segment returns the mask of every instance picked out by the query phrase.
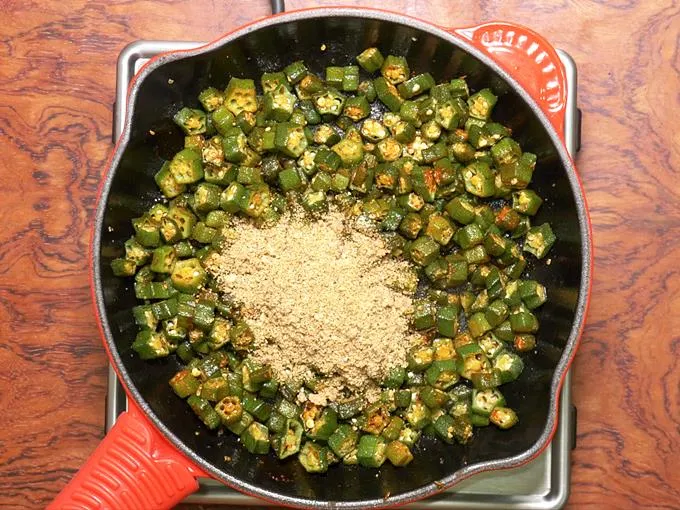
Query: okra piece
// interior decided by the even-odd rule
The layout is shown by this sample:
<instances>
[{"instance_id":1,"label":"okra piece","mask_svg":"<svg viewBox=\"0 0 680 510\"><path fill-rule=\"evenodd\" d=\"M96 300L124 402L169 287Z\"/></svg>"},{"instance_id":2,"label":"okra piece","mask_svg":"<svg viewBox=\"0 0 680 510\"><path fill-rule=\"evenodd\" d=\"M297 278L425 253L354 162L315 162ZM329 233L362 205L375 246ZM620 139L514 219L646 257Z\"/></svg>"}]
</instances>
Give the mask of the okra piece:
<instances>
[{"instance_id":1,"label":"okra piece","mask_svg":"<svg viewBox=\"0 0 680 510\"><path fill-rule=\"evenodd\" d=\"M111 263L111 268L115 276L123 277L128 276L133 276L137 269L137 264L133 260L122 258L115 258Z\"/></svg>"},{"instance_id":2,"label":"okra piece","mask_svg":"<svg viewBox=\"0 0 680 510\"><path fill-rule=\"evenodd\" d=\"M321 410L316 406L307 406L302 414L302 419L304 430L307 436L315 440L327 440L338 426L337 421L337 413L334 409L327 407Z\"/></svg>"},{"instance_id":3,"label":"okra piece","mask_svg":"<svg viewBox=\"0 0 680 510\"><path fill-rule=\"evenodd\" d=\"M169 299L154 303L150 305L152 313L157 320L163 320L171 318L177 314L177 306L178 306L176 298L171 298Z\"/></svg>"},{"instance_id":4,"label":"okra piece","mask_svg":"<svg viewBox=\"0 0 680 510\"><path fill-rule=\"evenodd\" d=\"M531 216L535 215L543 201L534 191L525 189L512 193L512 205L513 209L522 214L525 214Z\"/></svg>"},{"instance_id":5,"label":"okra piece","mask_svg":"<svg viewBox=\"0 0 680 510\"><path fill-rule=\"evenodd\" d=\"M314 105L318 113L322 116L338 116L342 113L344 104L346 99L344 95L334 88L330 88L315 95L313 98Z\"/></svg>"},{"instance_id":6,"label":"okra piece","mask_svg":"<svg viewBox=\"0 0 680 510\"><path fill-rule=\"evenodd\" d=\"M143 329L155 330L158 320L153 313L150 305L140 305L133 307L132 311L135 322L136 325Z\"/></svg>"},{"instance_id":7,"label":"okra piece","mask_svg":"<svg viewBox=\"0 0 680 510\"><path fill-rule=\"evenodd\" d=\"M496 214L495 225L501 230L507 232L511 232L516 230L519 225L520 221L520 216L518 212L513 209L509 206L505 206Z\"/></svg>"},{"instance_id":8,"label":"okra piece","mask_svg":"<svg viewBox=\"0 0 680 510\"><path fill-rule=\"evenodd\" d=\"M191 234L191 239L192 239L201 243L206 244L212 243L218 233L216 229L209 227L203 222L199 222L194 225Z\"/></svg>"},{"instance_id":9,"label":"okra piece","mask_svg":"<svg viewBox=\"0 0 680 510\"><path fill-rule=\"evenodd\" d=\"M497 101L497 98L489 88L485 88L470 96L467 101L470 116L477 119L488 120Z\"/></svg>"},{"instance_id":10,"label":"okra piece","mask_svg":"<svg viewBox=\"0 0 680 510\"><path fill-rule=\"evenodd\" d=\"M280 459L286 458L299 452L302 439L303 427L296 419L286 419L283 429L279 435L279 445L277 449L277 454Z\"/></svg>"},{"instance_id":11,"label":"okra piece","mask_svg":"<svg viewBox=\"0 0 680 510\"><path fill-rule=\"evenodd\" d=\"M288 120L291 116L295 107L296 97L289 91L287 87L283 85L279 85L278 87L264 95L263 106L263 110L266 118L271 119L277 122L283 122Z\"/></svg>"},{"instance_id":12,"label":"okra piece","mask_svg":"<svg viewBox=\"0 0 680 510\"><path fill-rule=\"evenodd\" d=\"M521 352L528 352L533 350L536 346L536 339L534 335L528 334L519 334L514 336L513 341L513 345L516 351Z\"/></svg>"},{"instance_id":13,"label":"okra piece","mask_svg":"<svg viewBox=\"0 0 680 510\"><path fill-rule=\"evenodd\" d=\"M201 156L198 152L190 149L183 149L174 156L168 167L170 173L178 184L191 184L196 182L203 178L203 170Z\"/></svg>"},{"instance_id":14,"label":"okra piece","mask_svg":"<svg viewBox=\"0 0 680 510\"><path fill-rule=\"evenodd\" d=\"M440 245L430 237L426 235L423 235L416 239L410 246L409 253L412 261L421 266L426 266L438 257L440 252Z\"/></svg>"},{"instance_id":15,"label":"okra piece","mask_svg":"<svg viewBox=\"0 0 680 510\"><path fill-rule=\"evenodd\" d=\"M513 331L517 333L535 333L538 329L539 326L537 318L527 309L518 308L510 314L509 319Z\"/></svg>"},{"instance_id":16,"label":"okra piece","mask_svg":"<svg viewBox=\"0 0 680 510\"><path fill-rule=\"evenodd\" d=\"M253 334L248 325L243 321L237 321L231 329L230 332L230 340L233 347L236 351L245 351L250 348L254 340Z\"/></svg>"},{"instance_id":17,"label":"okra piece","mask_svg":"<svg viewBox=\"0 0 680 510\"><path fill-rule=\"evenodd\" d=\"M504 352L497 355L493 362L493 368L499 372L501 381L503 383L511 382L517 379L523 370L524 366L522 359L517 355L511 352Z\"/></svg>"},{"instance_id":18,"label":"okra piece","mask_svg":"<svg viewBox=\"0 0 680 510\"><path fill-rule=\"evenodd\" d=\"M146 360L169 356L170 348L166 338L162 332L158 333L150 330L144 329L138 333L132 345L132 349L135 350L141 359Z\"/></svg>"},{"instance_id":19,"label":"okra piece","mask_svg":"<svg viewBox=\"0 0 680 510\"><path fill-rule=\"evenodd\" d=\"M509 311L507 306L504 301L498 299L489 304L485 312L485 317L491 328L495 328L495 327L500 325L508 316Z\"/></svg>"},{"instance_id":20,"label":"okra piece","mask_svg":"<svg viewBox=\"0 0 680 510\"><path fill-rule=\"evenodd\" d=\"M457 307L451 306L445 306L438 308L436 318L437 330L439 334L447 337L452 338L457 334L458 326L458 320L457 320L459 311Z\"/></svg>"},{"instance_id":21,"label":"okra piece","mask_svg":"<svg viewBox=\"0 0 680 510\"><path fill-rule=\"evenodd\" d=\"M185 369L178 372L171 378L169 383L175 393L181 398L185 398L196 393L200 386L200 381L191 374L191 370Z\"/></svg>"},{"instance_id":22,"label":"okra piece","mask_svg":"<svg viewBox=\"0 0 680 510\"><path fill-rule=\"evenodd\" d=\"M475 246L483 244L484 236L482 229L476 224L472 223L458 230L455 235L454 239L460 247L466 250Z\"/></svg>"},{"instance_id":23,"label":"okra piece","mask_svg":"<svg viewBox=\"0 0 680 510\"><path fill-rule=\"evenodd\" d=\"M340 136L334 127L328 124L321 124L315 131L313 136L313 140L314 144L330 146L340 141Z\"/></svg>"},{"instance_id":24,"label":"okra piece","mask_svg":"<svg viewBox=\"0 0 680 510\"><path fill-rule=\"evenodd\" d=\"M197 258L189 258L191 259L179 260L176 262L172 271L171 278L173 286L181 292L192 293L196 292L205 282L207 275L201 264Z\"/></svg>"},{"instance_id":25,"label":"okra piece","mask_svg":"<svg viewBox=\"0 0 680 510\"><path fill-rule=\"evenodd\" d=\"M435 360L425 372L425 379L428 384L435 388L442 390L446 390L458 382L459 377L457 371L457 363L453 360Z\"/></svg>"},{"instance_id":26,"label":"okra piece","mask_svg":"<svg viewBox=\"0 0 680 510\"><path fill-rule=\"evenodd\" d=\"M437 410L445 407L449 401L449 395L445 392L439 389L435 388L431 386L426 386L421 389L419 394L423 401L429 408L433 410Z\"/></svg>"},{"instance_id":27,"label":"okra piece","mask_svg":"<svg viewBox=\"0 0 680 510\"><path fill-rule=\"evenodd\" d=\"M360 437L357 449L357 461L363 466L377 468L381 466L386 459L386 450L387 444L381 436L373 435L368 434Z\"/></svg>"},{"instance_id":28,"label":"okra piece","mask_svg":"<svg viewBox=\"0 0 680 510\"><path fill-rule=\"evenodd\" d=\"M461 224L466 225L472 223L475 218L475 212L474 205L470 200L463 196L459 196L451 200L445 207L446 211L452 219Z\"/></svg>"},{"instance_id":29,"label":"okra piece","mask_svg":"<svg viewBox=\"0 0 680 510\"><path fill-rule=\"evenodd\" d=\"M312 73L307 73L295 86L295 88L298 98L302 100L307 100L312 98L316 94L323 91L325 87L323 82L319 77Z\"/></svg>"},{"instance_id":30,"label":"okra piece","mask_svg":"<svg viewBox=\"0 0 680 510\"><path fill-rule=\"evenodd\" d=\"M449 444L453 444L456 437L455 433L456 427L456 418L453 417L447 414L443 414L433 423L435 432L438 438Z\"/></svg>"},{"instance_id":31,"label":"okra piece","mask_svg":"<svg viewBox=\"0 0 680 510\"><path fill-rule=\"evenodd\" d=\"M244 186L236 182L232 182L222 193L220 197L220 208L229 213L234 213L238 212L240 208L239 205L243 200L246 194L246 190Z\"/></svg>"},{"instance_id":32,"label":"okra piece","mask_svg":"<svg viewBox=\"0 0 680 510\"><path fill-rule=\"evenodd\" d=\"M372 142L378 142L383 139L387 137L389 133L387 129L380 121L373 119L366 119L362 124L360 132L363 137Z\"/></svg>"},{"instance_id":33,"label":"okra piece","mask_svg":"<svg viewBox=\"0 0 680 510\"><path fill-rule=\"evenodd\" d=\"M429 203L433 202L436 196L437 186L434 170L428 167L415 166L412 170L411 175L411 180L414 191L423 198L424 201Z\"/></svg>"},{"instance_id":34,"label":"okra piece","mask_svg":"<svg viewBox=\"0 0 680 510\"><path fill-rule=\"evenodd\" d=\"M272 411L272 405L265 401L256 397L253 394L246 391L242 398L242 403L244 411L250 413L254 418L263 422L267 421L271 415ZM246 389L246 384L244 379L244 389Z\"/></svg>"},{"instance_id":35,"label":"okra piece","mask_svg":"<svg viewBox=\"0 0 680 510\"><path fill-rule=\"evenodd\" d=\"M480 337L492 329L491 325L487 319L485 314L481 312L477 312L470 317L468 321L468 326L473 337L478 338Z\"/></svg>"},{"instance_id":36,"label":"okra piece","mask_svg":"<svg viewBox=\"0 0 680 510\"><path fill-rule=\"evenodd\" d=\"M224 103L211 113L211 122L213 126L217 131L219 133L223 135L229 132L235 125L235 116Z\"/></svg>"},{"instance_id":37,"label":"okra piece","mask_svg":"<svg viewBox=\"0 0 680 510\"><path fill-rule=\"evenodd\" d=\"M344 68L340 66L330 66L325 68L325 80L327 85L334 88L339 89L342 87L342 83L344 74Z\"/></svg>"},{"instance_id":38,"label":"okra piece","mask_svg":"<svg viewBox=\"0 0 680 510\"><path fill-rule=\"evenodd\" d=\"M265 94L266 93L276 89L282 85L289 88L288 80L284 72L264 72L261 77L261 86Z\"/></svg>"},{"instance_id":39,"label":"okra piece","mask_svg":"<svg viewBox=\"0 0 680 510\"><path fill-rule=\"evenodd\" d=\"M306 210L311 211L319 211L323 209L326 205L326 193L322 191L317 191L309 190L304 193L301 200L301 204Z\"/></svg>"},{"instance_id":40,"label":"okra piece","mask_svg":"<svg viewBox=\"0 0 680 510\"><path fill-rule=\"evenodd\" d=\"M278 176L278 180L279 186L283 192L287 192L292 190L297 189L302 185L302 181L296 169L292 168L288 168L281 171Z\"/></svg>"},{"instance_id":41,"label":"okra piece","mask_svg":"<svg viewBox=\"0 0 680 510\"><path fill-rule=\"evenodd\" d=\"M363 96L367 99L370 104L376 99L376 93L374 85L372 80L364 80L359 83L357 90L357 94Z\"/></svg>"},{"instance_id":42,"label":"okra piece","mask_svg":"<svg viewBox=\"0 0 680 510\"><path fill-rule=\"evenodd\" d=\"M268 428L264 425L255 421L241 434L241 440L244 446L250 453L257 454L266 454L269 450L270 447L269 432Z\"/></svg>"},{"instance_id":43,"label":"okra piece","mask_svg":"<svg viewBox=\"0 0 680 510\"><path fill-rule=\"evenodd\" d=\"M531 310L532 310L540 306L546 302L547 298L546 288L538 282L533 280L526 280L519 283L519 294L526 307Z\"/></svg>"},{"instance_id":44,"label":"okra piece","mask_svg":"<svg viewBox=\"0 0 680 510\"><path fill-rule=\"evenodd\" d=\"M356 58L357 62L363 69L369 73L373 73L379 70L382 66L384 62L384 58L380 52L378 48L372 47L368 48L359 54Z\"/></svg>"},{"instance_id":45,"label":"okra piece","mask_svg":"<svg viewBox=\"0 0 680 510\"><path fill-rule=\"evenodd\" d=\"M276 128L275 139L275 145L278 150L288 156L296 158L300 156L307 147L308 143L302 127L289 123L279 123Z\"/></svg>"},{"instance_id":46,"label":"okra piece","mask_svg":"<svg viewBox=\"0 0 680 510\"><path fill-rule=\"evenodd\" d=\"M387 137L377 143L376 148L376 155L379 161L384 162L390 162L395 161L402 155L402 146L397 140L391 137Z\"/></svg>"},{"instance_id":47,"label":"okra piece","mask_svg":"<svg viewBox=\"0 0 680 510\"><path fill-rule=\"evenodd\" d=\"M501 407L505 405L505 399L501 392L495 388L494 389L482 390L473 390L472 395L472 404L471 409L473 413L488 417L496 407Z\"/></svg>"},{"instance_id":48,"label":"okra piece","mask_svg":"<svg viewBox=\"0 0 680 510\"><path fill-rule=\"evenodd\" d=\"M540 259L544 258L556 241L556 237L553 232L549 223L543 223L541 226L532 227L526 235L523 251L530 253L540 260Z\"/></svg>"},{"instance_id":49,"label":"okra piece","mask_svg":"<svg viewBox=\"0 0 680 510\"><path fill-rule=\"evenodd\" d=\"M404 425L403 419L398 416L391 416L389 419L387 424L380 434L388 441L392 441L397 440L399 436Z\"/></svg>"},{"instance_id":50,"label":"okra piece","mask_svg":"<svg viewBox=\"0 0 680 510\"><path fill-rule=\"evenodd\" d=\"M335 454L340 458L344 458L356 450L359 437L359 433L349 424L341 424L328 439L328 445Z\"/></svg>"},{"instance_id":51,"label":"okra piece","mask_svg":"<svg viewBox=\"0 0 680 510\"><path fill-rule=\"evenodd\" d=\"M363 411L364 407L364 403L362 399L357 398L353 400L341 403L338 406L337 412L340 419L345 420L357 415Z\"/></svg>"},{"instance_id":52,"label":"okra piece","mask_svg":"<svg viewBox=\"0 0 680 510\"><path fill-rule=\"evenodd\" d=\"M505 349L505 344L492 332L486 334L478 340L478 344L482 350L489 359L493 359L494 358Z\"/></svg>"},{"instance_id":53,"label":"okra piece","mask_svg":"<svg viewBox=\"0 0 680 510\"><path fill-rule=\"evenodd\" d=\"M330 148L340 157L342 164L349 166L362 162L364 155L364 150L360 138L358 139L346 135L346 136Z\"/></svg>"},{"instance_id":54,"label":"okra piece","mask_svg":"<svg viewBox=\"0 0 680 510\"><path fill-rule=\"evenodd\" d=\"M375 79L373 83L378 99L391 111L396 113L400 111L400 107L404 100L400 95L397 88L391 83L383 77L380 77Z\"/></svg>"},{"instance_id":55,"label":"okra piece","mask_svg":"<svg viewBox=\"0 0 680 510\"><path fill-rule=\"evenodd\" d=\"M469 89L466 82L464 78L457 78L450 81L449 87L452 97L460 97L467 98L469 95Z\"/></svg>"},{"instance_id":56,"label":"okra piece","mask_svg":"<svg viewBox=\"0 0 680 510\"><path fill-rule=\"evenodd\" d=\"M506 248L507 244L505 239L502 235L492 232L488 232L484 238L484 246L488 254L494 256L499 256L503 254Z\"/></svg>"},{"instance_id":57,"label":"okra piece","mask_svg":"<svg viewBox=\"0 0 680 510\"><path fill-rule=\"evenodd\" d=\"M402 367L393 367L390 371L385 379L381 382L381 386L386 388L397 389L401 387L404 381L406 376L406 370Z\"/></svg>"},{"instance_id":58,"label":"okra piece","mask_svg":"<svg viewBox=\"0 0 680 510\"><path fill-rule=\"evenodd\" d=\"M408 446L400 441L396 440L389 443L386 448L385 453L387 458L394 466L401 467L408 465L413 460L413 456Z\"/></svg>"},{"instance_id":59,"label":"okra piece","mask_svg":"<svg viewBox=\"0 0 680 510\"><path fill-rule=\"evenodd\" d=\"M303 77L307 75L308 70L303 61L297 61L290 64L283 69L288 82L294 84L300 81Z\"/></svg>"},{"instance_id":60,"label":"okra piece","mask_svg":"<svg viewBox=\"0 0 680 510\"><path fill-rule=\"evenodd\" d=\"M446 282L446 287L455 287L464 283L467 281L468 273L468 263L466 259L457 254L455 255L449 255L444 258L448 264L448 270L445 282Z\"/></svg>"},{"instance_id":61,"label":"okra piece","mask_svg":"<svg viewBox=\"0 0 680 510\"><path fill-rule=\"evenodd\" d=\"M362 96L355 96L347 99L344 104L342 112L345 115L355 122L357 122L369 116L370 112L370 106L366 97Z\"/></svg>"},{"instance_id":62,"label":"okra piece","mask_svg":"<svg viewBox=\"0 0 680 510\"><path fill-rule=\"evenodd\" d=\"M519 189L526 188L531 181L535 165L536 159L535 155L528 153L524 153L519 159L511 163L500 166L500 178L502 183L506 186L515 189Z\"/></svg>"},{"instance_id":63,"label":"okra piece","mask_svg":"<svg viewBox=\"0 0 680 510\"><path fill-rule=\"evenodd\" d=\"M135 295L136 299L166 299L176 292L167 282L141 281L136 281L134 285Z\"/></svg>"},{"instance_id":64,"label":"okra piece","mask_svg":"<svg viewBox=\"0 0 680 510\"><path fill-rule=\"evenodd\" d=\"M517 424L519 420L515 411L510 408L504 407L496 407L491 413L489 418L492 423L501 429L505 430L510 428Z\"/></svg>"},{"instance_id":65,"label":"okra piece","mask_svg":"<svg viewBox=\"0 0 680 510\"><path fill-rule=\"evenodd\" d=\"M230 392L228 383L226 379L222 377L213 377L203 382L200 388L199 396L211 402L219 402L228 397Z\"/></svg>"},{"instance_id":66,"label":"okra piece","mask_svg":"<svg viewBox=\"0 0 680 510\"><path fill-rule=\"evenodd\" d=\"M211 430L218 428L221 422L220 417L207 400L195 395L189 396L187 401L191 408L201 421Z\"/></svg>"},{"instance_id":67,"label":"okra piece","mask_svg":"<svg viewBox=\"0 0 680 510\"><path fill-rule=\"evenodd\" d=\"M519 221L515 229L511 232L511 236L513 239L522 238L527 234L531 227L531 220L529 216L520 216Z\"/></svg>"},{"instance_id":68,"label":"okra piece","mask_svg":"<svg viewBox=\"0 0 680 510\"><path fill-rule=\"evenodd\" d=\"M509 342L514 340L515 336L510 323L508 319L498 326L493 330L494 335L503 341L507 341Z\"/></svg>"},{"instance_id":69,"label":"okra piece","mask_svg":"<svg viewBox=\"0 0 680 510\"><path fill-rule=\"evenodd\" d=\"M305 470L310 473L325 473L328 469L328 458L327 449L317 443L308 440L302 447L298 455L298 460Z\"/></svg>"},{"instance_id":70,"label":"okra piece","mask_svg":"<svg viewBox=\"0 0 680 510\"><path fill-rule=\"evenodd\" d=\"M343 75L341 85L342 91L357 91L360 79L359 76L359 66L344 66L343 69Z\"/></svg>"},{"instance_id":71,"label":"okra piece","mask_svg":"<svg viewBox=\"0 0 680 510\"><path fill-rule=\"evenodd\" d=\"M224 94L224 104L233 115L237 115L243 111L255 113L257 110L257 103L255 86L253 80L249 79L243 79L232 77L228 84Z\"/></svg>"},{"instance_id":72,"label":"okra piece","mask_svg":"<svg viewBox=\"0 0 680 510\"><path fill-rule=\"evenodd\" d=\"M407 358L409 371L416 372L423 372L429 367L433 360L434 354L432 347L425 345L413 347L409 352ZM419 304L422 304L423 308L423 313L432 314L431 306L428 308L425 301L421 300ZM430 323L434 324L434 322L430 315L427 315L425 320L428 321L424 324ZM409 384L407 371L407 378L406 383Z\"/></svg>"},{"instance_id":73,"label":"okra piece","mask_svg":"<svg viewBox=\"0 0 680 510\"><path fill-rule=\"evenodd\" d=\"M447 130L454 130L463 124L467 118L468 113L468 109L463 101L458 98L442 101L436 108L434 119L438 125Z\"/></svg>"},{"instance_id":74,"label":"okra piece","mask_svg":"<svg viewBox=\"0 0 680 510\"><path fill-rule=\"evenodd\" d=\"M431 422L431 413L428 407L425 405L420 396L416 396L411 402L403 416L412 428L418 431L422 430L427 425Z\"/></svg>"},{"instance_id":75,"label":"okra piece","mask_svg":"<svg viewBox=\"0 0 680 510\"><path fill-rule=\"evenodd\" d=\"M199 101L203 107L207 112L212 112L222 105L224 100L224 97L222 92L213 87L209 87L200 92L198 97Z\"/></svg>"},{"instance_id":76,"label":"okra piece","mask_svg":"<svg viewBox=\"0 0 680 510\"><path fill-rule=\"evenodd\" d=\"M226 424L225 425L228 430L235 434L240 436L254 421L254 418L247 411L243 411L240 418L236 421Z\"/></svg>"},{"instance_id":77,"label":"okra piece","mask_svg":"<svg viewBox=\"0 0 680 510\"><path fill-rule=\"evenodd\" d=\"M199 183L194 194L194 209L198 212L206 213L219 208L220 196L222 190L218 185L207 183Z\"/></svg>"},{"instance_id":78,"label":"okra piece","mask_svg":"<svg viewBox=\"0 0 680 510\"><path fill-rule=\"evenodd\" d=\"M490 197L494 195L495 191L495 180L494 175L488 164L481 162L473 162L466 167L463 171L463 177L466 191L474 195L480 197Z\"/></svg>"},{"instance_id":79,"label":"okra piece","mask_svg":"<svg viewBox=\"0 0 680 510\"><path fill-rule=\"evenodd\" d=\"M207 118L205 113L201 110L184 107L174 115L173 120L187 135L194 135L201 134L206 132Z\"/></svg>"},{"instance_id":80,"label":"okra piece","mask_svg":"<svg viewBox=\"0 0 680 510\"><path fill-rule=\"evenodd\" d=\"M408 79L410 72L408 64L405 58L400 56L388 55L384 60L380 70L382 75L391 85L396 85L405 81Z\"/></svg>"},{"instance_id":81,"label":"okra piece","mask_svg":"<svg viewBox=\"0 0 680 510\"><path fill-rule=\"evenodd\" d=\"M453 359L457 356L453 346L453 342L448 338L437 338L433 341L432 346L434 350L433 359L436 360L442 360Z\"/></svg>"},{"instance_id":82,"label":"okra piece","mask_svg":"<svg viewBox=\"0 0 680 510\"><path fill-rule=\"evenodd\" d=\"M165 162L159 171L155 174L154 178L161 191L166 198L173 198L179 195L185 191L187 185L177 182L170 169L170 162Z\"/></svg>"},{"instance_id":83,"label":"okra piece","mask_svg":"<svg viewBox=\"0 0 680 510\"><path fill-rule=\"evenodd\" d=\"M435 85L434 79L430 73L423 73L406 80L398 86L398 91L402 97L408 99L428 91L432 87Z\"/></svg>"},{"instance_id":84,"label":"okra piece","mask_svg":"<svg viewBox=\"0 0 680 510\"><path fill-rule=\"evenodd\" d=\"M448 273L448 263L442 258L437 258L425 267L425 273L429 280L434 283L438 283L443 281L446 277Z\"/></svg>"}]
</instances>

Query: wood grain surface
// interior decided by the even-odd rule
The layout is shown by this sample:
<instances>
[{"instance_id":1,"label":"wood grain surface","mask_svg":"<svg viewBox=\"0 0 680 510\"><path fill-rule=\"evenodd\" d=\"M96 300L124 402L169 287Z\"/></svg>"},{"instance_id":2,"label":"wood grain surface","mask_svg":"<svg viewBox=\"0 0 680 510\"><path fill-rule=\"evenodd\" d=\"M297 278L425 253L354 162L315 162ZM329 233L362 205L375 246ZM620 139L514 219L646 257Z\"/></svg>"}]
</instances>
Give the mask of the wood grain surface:
<instances>
[{"instance_id":1,"label":"wood grain surface","mask_svg":"<svg viewBox=\"0 0 680 510\"><path fill-rule=\"evenodd\" d=\"M0 401L0 508L42 509L86 460L103 435L106 358L92 313L87 272L87 250L97 188L111 144L116 56L126 44L138 39L206 40L269 12L267 0L214 1L210 0L42 1L0 0ZM678 121L680 81L680 5L666 0L524 0L438 1L394 0L389 7L442 25L459 26L497 19L527 24L573 56L579 68L579 104L584 114L582 150L577 161L590 204L595 240L595 277L589 317L574 369L574 399L579 411L577 448L574 453L569 508L680 509L680 347L680 125ZM288 8L339 3L288 0ZM382 1L347 1L347 5L382 6Z\"/></svg>"}]
</instances>

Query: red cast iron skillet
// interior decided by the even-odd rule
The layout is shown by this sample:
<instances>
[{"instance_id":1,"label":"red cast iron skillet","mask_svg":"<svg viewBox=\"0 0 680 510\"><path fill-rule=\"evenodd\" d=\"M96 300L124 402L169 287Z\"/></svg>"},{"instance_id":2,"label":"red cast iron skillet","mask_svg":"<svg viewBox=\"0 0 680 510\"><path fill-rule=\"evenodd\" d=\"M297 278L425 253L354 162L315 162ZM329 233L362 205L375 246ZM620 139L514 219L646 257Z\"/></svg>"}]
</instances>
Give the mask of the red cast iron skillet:
<instances>
[{"instance_id":1,"label":"red cast iron skillet","mask_svg":"<svg viewBox=\"0 0 680 510\"><path fill-rule=\"evenodd\" d=\"M518 25L495 23L464 29L448 29L386 11L348 8L320 8L280 14L246 25L201 48L159 55L143 68L130 86L125 127L103 178L93 233L91 259L93 295L105 347L130 400L130 410L123 414L84 467L50 506L58 509L133 508L169 508L197 489L196 476L210 476L237 490L286 506L313 508L379 508L425 498L481 471L515 467L536 457L550 441L556 428L559 389L576 349L585 318L591 278L591 236L583 189L562 141L566 86L563 69L554 49L538 35ZM550 222L559 240L550 253L551 264L530 265L526 274L545 283L550 300L538 311L541 325L536 352L524 357L526 369L519 380L502 389L520 417L520 424L507 432L490 426L476 431L474 440L465 447L425 439L414 451L415 459L406 469L384 465L378 472L357 466L333 466L326 475L308 475L296 461L281 462L273 456L254 456L245 451L233 435L212 433L201 425L185 402L174 395L167 382L180 366L174 356L151 362L141 361L130 349L136 330L130 310L135 303L131 282L113 276L109 265L132 232L130 221L161 199L152 176L182 145L183 137L170 119L181 105L197 106L197 95L206 85L224 87L230 76L255 77L301 58L317 73L332 64L344 64L368 46L378 46L384 54L406 55L414 73L430 72L438 82L465 74L473 91L490 86L500 98L494 115L508 126L525 149L539 155L533 186L545 200L534 223Z\"/></svg>"}]
</instances>

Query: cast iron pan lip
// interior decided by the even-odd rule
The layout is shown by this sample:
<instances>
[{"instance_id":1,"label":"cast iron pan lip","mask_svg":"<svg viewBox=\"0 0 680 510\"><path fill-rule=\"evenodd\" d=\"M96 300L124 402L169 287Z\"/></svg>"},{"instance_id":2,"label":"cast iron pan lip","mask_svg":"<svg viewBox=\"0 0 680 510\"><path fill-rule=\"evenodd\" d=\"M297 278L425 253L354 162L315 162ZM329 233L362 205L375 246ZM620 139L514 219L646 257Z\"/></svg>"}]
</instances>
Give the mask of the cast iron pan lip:
<instances>
[{"instance_id":1,"label":"cast iron pan lip","mask_svg":"<svg viewBox=\"0 0 680 510\"><path fill-rule=\"evenodd\" d=\"M202 47L164 54L151 61L140 70L128 92L128 106L123 130L109 162L100 190L91 244L91 264L93 291L97 314L108 352L129 395L152 422L171 442L176 448L208 473L232 488L284 505L309 508L378 508L403 504L430 496L482 471L513 468L528 462L541 453L551 439L557 424L558 402L562 382L575 353L585 320L592 277L592 236L584 193L572 161L555 129L531 96L493 60L465 41L461 40L442 28L418 19L387 11L361 8L330 7L309 9L278 14L241 27ZM409 492L384 499L341 501L319 501L281 495L254 485L223 472L199 456L170 431L154 412L138 391L129 375L117 350L107 318L101 281L100 260L101 233L110 189L117 167L129 143L134 112L134 102L142 82L153 71L168 62L194 57L211 51L259 29L282 23L328 17L355 17L402 24L439 37L465 51L493 70L516 91L542 123L558 153L568 177L577 209L581 240L582 260L581 281L573 325L561 358L554 372L551 387L550 411L543 433L532 447L519 455L468 465L441 479Z\"/></svg>"}]
</instances>

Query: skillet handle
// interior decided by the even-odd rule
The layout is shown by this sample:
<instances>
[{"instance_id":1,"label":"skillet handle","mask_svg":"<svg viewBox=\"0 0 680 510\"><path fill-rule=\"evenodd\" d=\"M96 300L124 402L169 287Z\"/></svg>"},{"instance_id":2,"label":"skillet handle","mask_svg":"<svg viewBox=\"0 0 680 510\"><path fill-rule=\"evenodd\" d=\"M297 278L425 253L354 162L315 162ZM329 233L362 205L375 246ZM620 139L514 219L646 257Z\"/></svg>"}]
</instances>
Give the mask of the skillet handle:
<instances>
[{"instance_id":1,"label":"skillet handle","mask_svg":"<svg viewBox=\"0 0 680 510\"><path fill-rule=\"evenodd\" d=\"M99 445L87 462L49 506L47 510L90 510L142 508L146 510L163 510L172 508L187 496L199 489L196 477L205 475L174 448L131 402L130 409L120 415L114 426Z\"/></svg>"},{"instance_id":2,"label":"skillet handle","mask_svg":"<svg viewBox=\"0 0 680 510\"><path fill-rule=\"evenodd\" d=\"M559 135L564 140L564 125L567 91L567 83L564 68L554 47L539 34L518 24L501 22L492 22L481 25L457 29L445 29L454 35L469 43L492 58L531 95L548 118Z\"/></svg>"}]
</instances>

